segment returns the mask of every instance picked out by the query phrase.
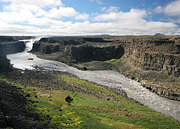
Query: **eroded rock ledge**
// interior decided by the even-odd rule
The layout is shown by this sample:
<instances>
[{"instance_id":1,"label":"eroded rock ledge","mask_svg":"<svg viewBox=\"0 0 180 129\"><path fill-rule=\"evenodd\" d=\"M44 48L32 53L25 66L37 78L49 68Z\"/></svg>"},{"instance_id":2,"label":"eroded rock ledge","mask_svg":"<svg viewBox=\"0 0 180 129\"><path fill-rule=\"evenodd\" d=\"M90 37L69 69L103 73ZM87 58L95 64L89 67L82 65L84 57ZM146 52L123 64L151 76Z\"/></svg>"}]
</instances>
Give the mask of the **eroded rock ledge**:
<instances>
[{"instance_id":1,"label":"eroded rock ledge","mask_svg":"<svg viewBox=\"0 0 180 129\"><path fill-rule=\"evenodd\" d=\"M101 66L106 65L111 65L111 67L104 67L110 69L114 68L123 74L142 83L142 85L161 96L171 99L180 100L180 36L102 36L92 37L61 37L43 38L39 41L34 44L32 51L36 53L39 57L49 59L60 61L74 66L80 66L86 70L93 67L85 67L92 64L94 69L94 61L96 66L95 69L101 69ZM113 59L115 61L107 61Z\"/></svg>"}]
</instances>

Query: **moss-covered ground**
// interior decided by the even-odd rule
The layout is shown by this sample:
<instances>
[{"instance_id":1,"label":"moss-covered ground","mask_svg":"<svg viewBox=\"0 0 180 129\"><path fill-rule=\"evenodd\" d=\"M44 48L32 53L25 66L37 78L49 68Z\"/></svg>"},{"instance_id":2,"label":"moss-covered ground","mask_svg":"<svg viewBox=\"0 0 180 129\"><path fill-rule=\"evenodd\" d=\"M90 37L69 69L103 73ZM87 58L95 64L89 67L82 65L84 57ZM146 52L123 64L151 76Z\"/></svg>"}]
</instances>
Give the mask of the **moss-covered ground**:
<instances>
[{"instance_id":1,"label":"moss-covered ground","mask_svg":"<svg viewBox=\"0 0 180 129\"><path fill-rule=\"evenodd\" d=\"M145 106L140 105L116 94L101 86L84 81L75 77L71 77L67 75L62 75L58 77L61 81L64 81L67 85L71 85L75 88L82 88L88 91L93 91L100 94L104 94L107 96L112 96L118 100L108 100L104 98L98 97L80 92L75 91L59 90L57 89L47 90L47 88L41 88L30 86L26 86L8 81L7 79L1 78L0 80L12 85L22 88L24 95L34 103L28 103L27 108L31 111L39 114L41 120L47 122L53 128L65 129L66 128L92 129L180 129L180 123L170 117L161 114ZM70 96L74 100L69 104L65 100L66 96Z\"/></svg>"}]
</instances>

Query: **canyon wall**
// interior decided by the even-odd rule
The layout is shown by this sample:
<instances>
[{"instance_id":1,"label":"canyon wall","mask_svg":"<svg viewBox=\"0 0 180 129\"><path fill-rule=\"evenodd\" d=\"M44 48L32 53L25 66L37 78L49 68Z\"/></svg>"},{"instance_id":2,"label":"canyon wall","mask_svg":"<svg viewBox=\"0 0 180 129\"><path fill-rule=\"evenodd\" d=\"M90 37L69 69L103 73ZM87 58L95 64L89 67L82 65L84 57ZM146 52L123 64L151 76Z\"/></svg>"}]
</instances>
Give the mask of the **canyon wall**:
<instances>
[{"instance_id":1,"label":"canyon wall","mask_svg":"<svg viewBox=\"0 0 180 129\"><path fill-rule=\"evenodd\" d=\"M180 75L180 45L176 38L170 37L158 37L154 38L150 37L146 39L133 38L130 42L121 41L120 39L120 44L125 44L124 46L125 50L125 54L124 54L123 58L129 58L129 62L134 66L139 68L143 70L148 70L159 71L169 74L167 75L171 75L179 77Z\"/></svg>"},{"instance_id":2,"label":"canyon wall","mask_svg":"<svg viewBox=\"0 0 180 129\"><path fill-rule=\"evenodd\" d=\"M24 38L21 36L0 36L0 71L5 71L9 70L11 66L10 65L9 61L6 57L7 54L10 54L19 52L24 51L25 47L25 46L24 42L20 41L17 40L22 39ZM31 38L29 37L23 37L26 38Z\"/></svg>"},{"instance_id":3,"label":"canyon wall","mask_svg":"<svg viewBox=\"0 0 180 129\"><path fill-rule=\"evenodd\" d=\"M24 51L25 47L25 46L24 42L20 41L12 41L10 42L4 42L0 43L0 54L6 54L4 55L9 54L10 54Z\"/></svg>"},{"instance_id":4,"label":"canyon wall","mask_svg":"<svg viewBox=\"0 0 180 129\"><path fill-rule=\"evenodd\" d=\"M94 38L76 37L68 37L64 38L43 38L38 42L34 43L33 47L32 52L38 52L46 54L50 54L58 52L61 56L57 57L56 61L57 60L62 61L65 63L69 62L71 63L84 62L95 60L99 61L103 61L108 60L114 58L121 58L124 53L124 49L121 45L106 41L101 38ZM62 60L63 57L66 57L66 60Z\"/></svg>"},{"instance_id":5,"label":"canyon wall","mask_svg":"<svg viewBox=\"0 0 180 129\"><path fill-rule=\"evenodd\" d=\"M144 37L143 36L139 37L129 37L128 39L122 38L115 41L118 42L124 46L125 52L123 56L120 60L120 61L115 64L117 70L118 70L123 74L142 83L142 87L143 86L156 93L160 96L175 100L180 100L180 52L179 37L177 36L148 36Z\"/></svg>"}]
</instances>

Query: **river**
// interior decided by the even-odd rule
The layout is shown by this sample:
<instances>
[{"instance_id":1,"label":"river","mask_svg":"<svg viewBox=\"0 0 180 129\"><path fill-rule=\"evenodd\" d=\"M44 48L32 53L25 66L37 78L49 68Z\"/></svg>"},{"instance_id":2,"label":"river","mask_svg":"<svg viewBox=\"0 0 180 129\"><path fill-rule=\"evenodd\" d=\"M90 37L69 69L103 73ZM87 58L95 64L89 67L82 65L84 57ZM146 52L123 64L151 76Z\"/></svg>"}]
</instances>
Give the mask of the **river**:
<instances>
[{"instance_id":1,"label":"river","mask_svg":"<svg viewBox=\"0 0 180 129\"><path fill-rule=\"evenodd\" d=\"M172 117L180 121L180 101L175 101L160 97L154 93L151 92L147 89L141 86L142 85L138 82L127 78L123 75L117 72L109 70L93 71L82 71L70 66L60 62L41 59L36 56L28 52L32 49L33 42L40 39L41 38L36 38L38 39L24 40L25 42L26 40L26 47L25 51L19 53L6 55L8 56L7 57L10 61L11 64L13 64L13 67L21 69L33 69L33 66L37 65L38 66L43 67L44 69L60 71L67 72L75 75L82 79L87 80L91 82L95 82L95 83L114 88L118 88L120 87L127 93L128 97L132 98L137 101L155 110L164 114ZM33 60L28 60L29 58L33 58Z\"/></svg>"}]
</instances>

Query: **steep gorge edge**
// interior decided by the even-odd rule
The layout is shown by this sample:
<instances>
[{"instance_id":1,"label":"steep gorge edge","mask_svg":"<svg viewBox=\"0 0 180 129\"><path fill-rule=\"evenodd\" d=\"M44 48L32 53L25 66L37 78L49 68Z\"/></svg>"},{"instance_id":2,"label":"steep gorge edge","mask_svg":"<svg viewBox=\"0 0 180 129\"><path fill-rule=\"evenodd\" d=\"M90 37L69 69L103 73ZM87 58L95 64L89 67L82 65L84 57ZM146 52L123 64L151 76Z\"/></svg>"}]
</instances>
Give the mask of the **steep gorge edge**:
<instances>
[{"instance_id":1,"label":"steep gorge edge","mask_svg":"<svg viewBox=\"0 0 180 129\"><path fill-rule=\"evenodd\" d=\"M23 41L19 41L17 40L28 39L33 38L30 36L0 36L0 71L7 71L11 69L10 62L7 58L6 56L7 54L11 54L24 51L25 47L25 45Z\"/></svg>"},{"instance_id":2,"label":"steep gorge edge","mask_svg":"<svg viewBox=\"0 0 180 129\"><path fill-rule=\"evenodd\" d=\"M180 62L180 37L176 36L124 36L122 37L104 36L101 37L61 37L43 38L38 42L34 43L33 47L32 52L36 53L40 58L55 60L63 62L69 65L75 66L79 68L90 69L85 66L88 64L93 65L91 64L100 65L95 68L100 70L103 65L107 66L106 68L113 68L108 66L113 66L113 67L121 73L128 77L132 79L136 79L137 81L141 82L143 86L156 93L160 96L175 100L180 100ZM116 59L116 61L110 63L106 61L111 59Z\"/></svg>"}]
</instances>

